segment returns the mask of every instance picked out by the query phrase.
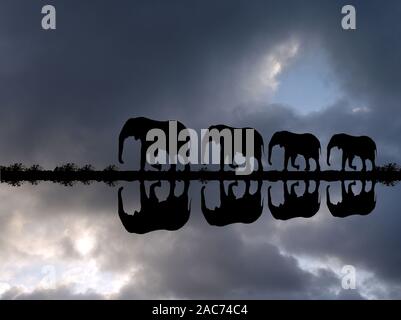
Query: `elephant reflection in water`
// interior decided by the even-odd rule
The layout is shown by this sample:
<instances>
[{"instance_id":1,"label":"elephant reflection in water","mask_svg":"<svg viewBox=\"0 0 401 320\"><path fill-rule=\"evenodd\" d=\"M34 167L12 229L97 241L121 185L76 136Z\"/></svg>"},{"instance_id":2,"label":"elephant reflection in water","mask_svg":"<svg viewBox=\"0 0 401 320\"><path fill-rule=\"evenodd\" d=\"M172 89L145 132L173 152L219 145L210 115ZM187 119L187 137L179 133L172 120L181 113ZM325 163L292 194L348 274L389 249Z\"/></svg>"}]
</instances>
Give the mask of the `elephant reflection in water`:
<instances>
[{"instance_id":1,"label":"elephant reflection in water","mask_svg":"<svg viewBox=\"0 0 401 320\"><path fill-rule=\"evenodd\" d=\"M271 198L271 186L269 186L268 191L268 206L271 213L275 219L282 220L287 220L298 217L309 218L315 215L318 211L320 207L319 190L320 183L317 180L314 192L309 192L309 182L308 179L305 183L305 193L301 196L297 196L295 189L296 186L299 186L299 182L294 183L291 187L290 193L288 189L288 185L285 181L283 186L284 192L284 203L277 206L273 205Z\"/></svg>"},{"instance_id":2,"label":"elephant reflection in water","mask_svg":"<svg viewBox=\"0 0 401 320\"><path fill-rule=\"evenodd\" d=\"M183 227L188 221L190 214L190 205L188 195L189 181L184 181L184 191L179 197L174 194L176 183L174 180L169 182L170 186L169 194L166 200L160 202L155 192L155 188L162 186L160 181L151 185L148 198L146 193L144 180L140 182L140 198L141 208L139 211L135 211L134 215L127 214L124 210L123 206L122 193L123 188L120 188L118 192L118 210L121 221L128 232L132 233L143 234L158 230L162 230L175 231Z\"/></svg>"},{"instance_id":3,"label":"elephant reflection in water","mask_svg":"<svg viewBox=\"0 0 401 320\"><path fill-rule=\"evenodd\" d=\"M230 224L239 223L249 224L254 222L261 216L263 209L263 203L261 193L262 181L258 181L257 189L252 195L250 192L250 181L245 181L246 185L244 195L238 199L234 193L233 187L238 185L238 181L229 184L227 194L225 191L224 182L220 180L220 206L212 210L207 208L205 197L205 187L202 187L201 198L201 208L205 218L210 225L219 226L225 226Z\"/></svg>"},{"instance_id":4,"label":"elephant reflection in water","mask_svg":"<svg viewBox=\"0 0 401 320\"><path fill-rule=\"evenodd\" d=\"M362 188L361 192L357 195L353 194L352 187L356 185L355 181L349 184L347 191L343 180L341 186L342 201L337 204L331 203L329 191L330 186L327 186L326 191L326 195L327 205L329 210L333 216L343 218L352 215L367 215L373 211L376 205L375 188L375 182L372 182L372 185L370 191L366 191L366 181L362 181Z\"/></svg>"}]
</instances>

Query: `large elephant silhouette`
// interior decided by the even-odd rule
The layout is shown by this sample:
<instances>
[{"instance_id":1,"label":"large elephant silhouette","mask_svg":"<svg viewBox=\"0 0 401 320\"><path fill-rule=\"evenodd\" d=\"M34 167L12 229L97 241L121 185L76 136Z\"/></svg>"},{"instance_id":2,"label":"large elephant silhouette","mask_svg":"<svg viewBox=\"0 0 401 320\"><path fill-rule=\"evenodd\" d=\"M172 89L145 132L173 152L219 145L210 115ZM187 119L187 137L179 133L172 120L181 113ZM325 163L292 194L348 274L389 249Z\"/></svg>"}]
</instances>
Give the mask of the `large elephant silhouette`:
<instances>
[{"instance_id":1,"label":"large elephant silhouette","mask_svg":"<svg viewBox=\"0 0 401 320\"><path fill-rule=\"evenodd\" d=\"M342 133L333 135L327 147L327 164L330 165L330 153L332 148L336 147L342 150L342 171L346 170L345 169L347 159L348 161L349 167L354 170L356 170L356 166L353 165L353 161L356 156L361 158L363 167L362 170L366 172L366 161L370 159L372 166L372 170L375 170L376 144L370 137L366 136L353 136L346 134Z\"/></svg>"},{"instance_id":2,"label":"large elephant silhouette","mask_svg":"<svg viewBox=\"0 0 401 320\"><path fill-rule=\"evenodd\" d=\"M148 149L154 142L146 140L146 136L151 129L161 129L165 134L166 140L166 144L168 145L169 138L169 121L159 121L150 119L143 117L129 118L124 125L119 135L119 143L118 158L120 163L124 164L123 157L124 143L127 138L132 137L136 140L140 140L141 144L140 155L140 170L145 170L146 153ZM177 133L186 128L182 123L177 121ZM177 150L179 150L181 146L188 142L186 141L177 141ZM161 164L153 164L152 167L159 169L161 168ZM176 164L170 165L170 170L174 171L176 168ZM189 165L186 165L184 169L189 170ZM165 151L168 153L168 150L164 150ZM168 149L167 145L166 148Z\"/></svg>"},{"instance_id":3,"label":"large elephant silhouette","mask_svg":"<svg viewBox=\"0 0 401 320\"><path fill-rule=\"evenodd\" d=\"M327 206L329 210L333 216L343 218L352 215L367 215L371 213L374 209L376 205L375 188L375 182L372 182L372 186L370 191L366 191L366 181L362 181L362 188L361 192L357 195L353 194L352 188L356 183L355 181L349 184L347 191L344 180L341 184L341 189L342 199L339 203L335 204L331 203L329 190L331 186L327 186L326 191L326 196Z\"/></svg>"},{"instance_id":4,"label":"large elephant silhouette","mask_svg":"<svg viewBox=\"0 0 401 320\"><path fill-rule=\"evenodd\" d=\"M295 161L298 155L300 155L304 157L306 164L305 170L308 171L310 170L310 159L314 160L316 164L316 170L320 171L319 157L321 148L319 140L313 135L308 133L302 134L296 134L291 132L285 131L275 132L269 143L268 150L268 161L270 165L272 165L271 156L273 147L277 145L284 148L284 171L288 170L288 163L290 159L293 167L298 170L300 166L295 163Z\"/></svg>"},{"instance_id":5,"label":"large elephant silhouette","mask_svg":"<svg viewBox=\"0 0 401 320\"><path fill-rule=\"evenodd\" d=\"M201 192L201 208L205 218L210 225L218 226L220 227L236 223L250 224L256 221L261 216L263 209L263 203L261 193L262 181L258 181L257 189L252 195L250 192L250 181L247 180L244 195L241 197L237 198L234 193L233 187L238 185L238 182L234 182L229 185L227 193L225 192L224 183L221 179L220 184L220 206L213 209L207 209L205 195L205 188L203 185Z\"/></svg>"},{"instance_id":6,"label":"large elephant silhouette","mask_svg":"<svg viewBox=\"0 0 401 320\"><path fill-rule=\"evenodd\" d=\"M122 196L123 186L118 191L118 212L122 223L127 231L131 233L143 234L158 230L176 231L184 226L189 219L190 213L190 203L188 197L189 182L187 179L184 183L184 191L180 196L176 196L174 193L176 183L174 180L170 182L170 191L167 199L163 201L159 201L155 192L155 188L161 186L160 181L151 185L148 197L146 193L144 181L140 181L140 197L141 207L139 211L135 211L133 215L127 214L124 210Z\"/></svg>"},{"instance_id":7,"label":"large elephant silhouette","mask_svg":"<svg viewBox=\"0 0 401 320\"><path fill-rule=\"evenodd\" d=\"M285 181L283 186L284 192L284 202L278 206L276 206L272 203L271 192L271 186L269 186L268 191L268 206L271 213L274 218L278 220L287 220L298 217L309 218L315 215L318 211L320 207L319 190L320 183L317 180L316 185L314 191L309 192L309 182L307 179L305 182L305 191L303 195L298 197L295 191L295 187L299 185L299 181L291 185L291 189L290 193L288 189L288 185Z\"/></svg>"},{"instance_id":8,"label":"large elephant silhouette","mask_svg":"<svg viewBox=\"0 0 401 320\"><path fill-rule=\"evenodd\" d=\"M246 150L247 146L246 139L246 130L253 130L254 134L254 143L253 156L258 164L258 171L263 171L262 156L264 149L264 143L263 138L260 133L256 130L252 128L236 128L224 125L213 125L208 128L209 132L212 132L212 130L216 130L220 133L224 130L228 130L230 133L232 138L230 142L231 143L232 157L230 160L231 164L230 165L231 168L235 168L234 161L235 142L234 137L234 130L241 130L241 136L242 140L240 145L242 154L245 155ZM220 146L220 170L223 171L224 170L225 150L224 142L221 142L225 140L219 136L219 141L211 140ZM204 140L202 143L202 150L206 150L206 145L209 141Z\"/></svg>"}]
</instances>

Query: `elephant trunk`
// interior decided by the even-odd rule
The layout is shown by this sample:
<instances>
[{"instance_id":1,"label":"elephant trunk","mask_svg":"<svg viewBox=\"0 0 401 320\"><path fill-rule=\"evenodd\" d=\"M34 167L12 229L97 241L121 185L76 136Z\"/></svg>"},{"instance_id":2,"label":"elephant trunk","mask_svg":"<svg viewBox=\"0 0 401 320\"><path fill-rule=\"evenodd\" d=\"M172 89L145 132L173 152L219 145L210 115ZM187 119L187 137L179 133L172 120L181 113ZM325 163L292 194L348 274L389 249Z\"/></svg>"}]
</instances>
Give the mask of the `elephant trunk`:
<instances>
[{"instance_id":1,"label":"elephant trunk","mask_svg":"<svg viewBox=\"0 0 401 320\"><path fill-rule=\"evenodd\" d=\"M122 197L122 193L123 187L120 187L118 191L118 210L120 217L126 215L126 211L125 213L123 203Z\"/></svg>"},{"instance_id":2,"label":"elephant trunk","mask_svg":"<svg viewBox=\"0 0 401 320\"><path fill-rule=\"evenodd\" d=\"M272 153L272 150L275 145L277 145L272 141L274 140L270 141L269 145L268 146L268 162L271 166L272 164L271 157Z\"/></svg>"},{"instance_id":3,"label":"elephant trunk","mask_svg":"<svg viewBox=\"0 0 401 320\"><path fill-rule=\"evenodd\" d=\"M268 191L268 206L270 210L271 212L275 207L272 202L271 191L271 186L269 186Z\"/></svg>"},{"instance_id":4,"label":"elephant trunk","mask_svg":"<svg viewBox=\"0 0 401 320\"><path fill-rule=\"evenodd\" d=\"M330 196L329 192L330 186L327 186L326 189L326 198L327 206L330 207L332 206L331 199L330 201Z\"/></svg>"},{"instance_id":5,"label":"elephant trunk","mask_svg":"<svg viewBox=\"0 0 401 320\"><path fill-rule=\"evenodd\" d=\"M269 143L268 148L268 161L271 166L272 164L271 158L272 154L272 151L273 147L280 144L281 140L281 134L278 132L276 132L272 137Z\"/></svg>"},{"instance_id":6,"label":"elephant trunk","mask_svg":"<svg viewBox=\"0 0 401 320\"><path fill-rule=\"evenodd\" d=\"M331 166L329 165L331 165L330 162L330 156L331 150L333 147L331 143L330 142L327 148L327 165Z\"/></svg>"},{"instance_id":7,"label":"elephant trunk","mask_svg":"<svg viewBox=\"0 0 401 320\"><path fill-rule=\"evenodd\" d=\"M206 208L205 192L205 187L203 186L201 190L201 208L202 212L204 212L208 210L207 206Z\"/></svg>"},{"instance_id":8,"label":"elephant trunk","mask_svg":"<svg viewBox=\"0 0 401 320\"><path fill-rule=\"evenodd\" d=\"M131 227L134 226L130 223L133 216L132 215L128 215L124 210L122 195L123 187L120 187L118 191L118 212L121 222L125 228L128 232L133 233L136 231Z\"/></svg>"},{"instance_id":9,"label":"elephant trunk","mask_svg":"<svg viewBox=\"0 0 401 320\"><path fill-rule=\"evenodd\" d=\"M125 138L120 135L119 140L118 158L118 159L121 164L125 163L124 162L122 157L123 153L124 145Z\"/></svg>"},{"instance_id":10,"label":"elephant trunk","mask_svg":"<svg viewBox=\"0 0 401 320\"><path fill-rule=\"evenodd\" d=\"M134 136L133 130L135 128L131 119L127 121L123 127L119 135L119 143L118 158L120 163L122 164L124 163L123 158L124 143L127 138L133 136Z\"/></svg>"},{"instance_id":11,"label":"elephant trunk","mask_svg":"<svg viewBox=\"0 0 401 320\"><path fill-rule=\"evenodd\" d=\"M216 225L216 223L215 218L214 220L215 215L212 210L208 209L206 205L205 194L205 187L202 187L201 192L201 209L204 216L207 222L211 225Z\"/></svg>"}]
</instances>

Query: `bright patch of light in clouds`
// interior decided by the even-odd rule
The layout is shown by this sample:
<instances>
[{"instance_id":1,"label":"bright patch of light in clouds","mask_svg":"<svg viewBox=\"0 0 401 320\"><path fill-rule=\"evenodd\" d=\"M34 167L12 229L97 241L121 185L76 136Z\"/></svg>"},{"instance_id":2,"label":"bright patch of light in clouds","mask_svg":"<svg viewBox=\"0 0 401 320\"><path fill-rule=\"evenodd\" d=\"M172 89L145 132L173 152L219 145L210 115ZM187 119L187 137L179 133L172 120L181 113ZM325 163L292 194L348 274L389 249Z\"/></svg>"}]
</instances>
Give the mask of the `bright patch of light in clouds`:
<instances>
[{"instance_id":1,"label":"bright patch of light in clouds","mask_svg":"<svg viewBox=\"0 0 401 320\"><path fill-rule=\"evenodd\" d=\"M325 270L330 271L338 277L338 286L334 286L327 289L329 290L337 295L343 290L341 284L342 279L345 275L342 271L343 267L348 264L336 257L324 257L320 258L316 257L299 255L292 255L297 261L300 268L305 271L317 276L321 270ZM383 283L376 278L374 273L359 266L354 266L356 274L356 289L360 295L366 299L381 299L386 298L386 295L389 290Z\"/></svg>"},{"instance_id":2,"label":"bright patch of light in clouds","mask_svg":"<svg viewBox=\"0 0 401 320\"><path fill-rule=\"evenodd\" d=\"M4 282L0 282L0 296L10 289L11 287L8 283Z\"/></svg>"},{"instance_id":3,"label":"bright patch of light in clouds","mask_svg":"<svg viewBox=\"0 0 401 320\"><path fill-rule=\"evenodd\" d=\"M361 106L363 107L356 107L352 109L352 112L355 113L366 113L370 112L370 109L367 107Z\"/></svg>"},{"instance_id":4,"label":"bright patch of light in clouds","mask_svg":"<svg viewBox=\"0 0 401 320\"><path fill-rule=\"evenodd\" d=\"M250 72L252 76L246 80L246 86L251 100L269 102L270 99L279 86L279 82L278 77L297 54L299 47L298 40L292 39L281 43L274 47L265 54L255 66L254 72Z\"/></svg>"},{"instance_id":5,"label":"bright patch of light in clouds","mask_svg":"<svg viewBox=\"0 0 401 320\"><path fill-rule=\"evenodd\" d=\"M84 256L91 252L95 245L95 238L89 232L85 232L84 234L77 239L75 245L78 252Z\"/></svg>"},{"instance_id":6,"label":"bright patch of light in clouds","mask_svg":"<svg viewBox=\"0 0 401 320\"><path fill-rule=\"evenodd\" d=\"M261 70L260 79L262 84L266 89L270 89L273 92L277 90L279 83L277 76L282 72L284 68L290 61L297 54L299 46L295 40L291 40L291 41L281 44L274 49L273 52L269 53L264 59Z\"/></svg>"}]
</instances>

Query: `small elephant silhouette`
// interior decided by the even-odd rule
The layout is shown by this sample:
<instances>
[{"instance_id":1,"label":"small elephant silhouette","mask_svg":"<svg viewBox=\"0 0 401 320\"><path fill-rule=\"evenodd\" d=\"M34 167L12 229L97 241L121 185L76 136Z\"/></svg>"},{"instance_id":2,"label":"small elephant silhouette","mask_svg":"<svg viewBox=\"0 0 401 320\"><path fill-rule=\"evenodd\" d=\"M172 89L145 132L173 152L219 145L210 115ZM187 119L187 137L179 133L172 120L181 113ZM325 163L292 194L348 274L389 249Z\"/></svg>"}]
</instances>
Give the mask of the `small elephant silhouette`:
<instances>
[{"instance_id":1,"label":"small elephant silhouette","mask_svg":"<svg viewBox=\"0 0 401 320\"><path fill-rule=\"evenodd\" d=\"M348 161L349 167L354 170L356 170L356 166L353 165L353 161L356 156L360 157L362 161L362 171L366 171L366 161L370 159L372 166L372 170L376 169L375 168L375 161L377 149L374 141L370 137L366 136L352 136L347 134L341 133L342 134L337 134L332 137L327 147L327 164L330 165L330 155L332 148L336 147L342 150L342 171L346 170L345 169L347 159Z\"/></svg>"},{"instance_id":2,"label":"small elephant silhouette","mask_svg":"<svg viewBox=\"0 0 401 320\"><path fill-rule=\"evenodd\" d=\"M124 143L127 138L132 137L141 142L140 159L140 170L144 170L146 162L146 153L148 149L154 142L152 141L147 141L146 137L149 131L153 129L160 129L164 132L166 137L166 141L169 141L169 121L159 121L150 119L143 117L129 118L124 125L119 135L119 143L118 158L120 163L124 164L123 157ZM187 128L182 124L182 123L177 121L177 133ZM177 141L177 149L179 150L181 146L188 142L186 141ZM171 164L170 168L171 172L176 170L176 164ZM160 164L153 164L151 166L160 170L161 166ZM189 164L185 166L185 170L189 170ZM168 150L164 150L168 152Z\"/></svg>"},{"instance_id":3,"label":"small elephant silhouette","mask_svg":"<svg viewBox=\"0 0 401 320\"><path fill-rule=\"evenodd\" d=\"M230 168L236 168L236 165L234 165L234 159L235 143L234 134L235 130L241 130L241 136L242 140L240 145L243 155L247 149L247 148L246 133L247 130L253 130L254 136L254 141L253 156L257 162L258 166L258 171L263 171L262 156L264 149L264 143L263 138L260 133L256 130L252 128L236 128L224 125L213 125L208 128L209 132L213 132L213 130L217 130L221 134L223 130L227 130L230 134L232 139L230 140L232 153L232 158L228 160L230 160ZM224 170L225 156L225 141L219 134L219 141L212 140L216 143L220 145L220 170L223 171ZM210 141L202 141L202 150L206 150L206 144Z\"/></svg>"},{"instance_id":4,"label":"small elephant silhouette","mask_svg":"<svg viewBox=\"0 0 401 320\"><path fill-rule=\"evenodd\" d=\"M155 192L155 188L161 186L161 181L155 183L150 186L149 197L146 194L144 181L140 181L140 198L141 208L139 211L135 211L134 215L127 214L124 210L122 196L123 186L118 191L118 212L122 223L127 231L131 233L143 234L158 230L162 230L175 231L183 227L189 219L190 213L190 204L188 198L189 181L185 181L184 190L180 196L176 196L174 192L176 184L174 180L170 182L170 191L167 199L163 201L159 201Z\"/></svg>"},{"instance_id":5,"label":"small elephant silhouette","mask_svg":"<svg viewBox=\"0 0 401 320\"><path fill-rule=\"evenodd\" d=\"M327 206L329 210L333 216L342 218L347 217L351 215L367 215L371 213L374 209L376 205L375 188L375 182L372 182L372 186L370 191L366 191L366 181L362 181L362 188L361 192L357 195L353 194L352 187L357 183L354 181L348 185L348 190L346 189L344 180L341 184L341 189L342 199L339 203L335 204L331 203L329 190L331 186L327 186L326 191L326 196Z\"/></svg>"},{"instance_id":6,"label":"small elephant silhouette","mask_svg":"<svg viewBox=\"0 0 401 320\"><path fill-rule=\"evenodd\" d=\"M299 170L299 166L294 162L299 154L304 157L306 164L305 170L308 171L310 170L310 159L314 160L316 164L316 170L320 171L319 157L321 148L319 140L313 135L308 133L302 134L296 134L291 132L285 131L275 132L272 137L269 144L268 151L268 161L270 165L272 165L271 156L273 147L277 145L284 148L284 171L288 170L288 166L289 160L291 160L291 164L295 169Z\"/></svg>"},{"instance_id":7,"label":"small elephant silhouette","mask_svg":"<svg viewBox=\"0 0 401 320\"><path fill-rule=\"evenodd\" d=\"M263 203L261 193L262 181L258 181L258 186L256 191L252 195L250 192L250 181L245 181L246 185L244 195L238 199L234 194L233 187L238 185L238 181L231 183L228 187L228 191L226 194L224 187L224 182L221 180L219 184L220 188L220 206L212 210L207 208L205 197L205 187L202 187L201 194L201 208L205 218L210 225L218 226L220 227L235 223L249 224L254 222L261 216L263 209Z\"/></svg>"},{"instance_id":8,"label":"small elephant silhouette","mask_svg":"<svg viewBox=\"0 0 401 320\"><path fill-rule=\"evenodd\" d=\"M275 219L282 220L287 220L298 217L309 218L315 215L318 211L320 207L319 190L319 182L316 182L315 188L313 192L309 192L309 182L307 179L305 182L305 191L303 195L298 197L295 191L295 187L299 186L299 182L292 184L290 193L288 189L288 185L285 181L283 186L284 192L284 203L276 206L272 203L271 190L271 186L269 186L268 191L268 206L271 213Z\"/></svg>"}]
</instances>

